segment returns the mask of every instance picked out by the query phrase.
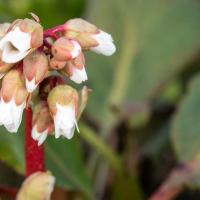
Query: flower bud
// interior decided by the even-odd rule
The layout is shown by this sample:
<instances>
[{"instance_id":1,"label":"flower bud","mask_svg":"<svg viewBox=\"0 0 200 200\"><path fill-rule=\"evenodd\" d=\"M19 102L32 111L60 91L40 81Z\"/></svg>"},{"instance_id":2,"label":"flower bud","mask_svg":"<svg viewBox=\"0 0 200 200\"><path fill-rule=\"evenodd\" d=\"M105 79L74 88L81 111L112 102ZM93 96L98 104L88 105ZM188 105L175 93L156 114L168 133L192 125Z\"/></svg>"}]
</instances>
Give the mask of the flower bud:
<instances>
[{"instance_id":1,"label":"flower bud","mask_svg":"<svg viewBox=\"0 0 200 200\"><path fill-rule=\"evenodd\" d=\"M0 124L4 125L9 132L17 132L18 129L22 119L22 114L24 109L26 105L26 100L28 96L28 93L25 87L23 79L22 72L19 68L15 68L10 71L4 76L0 93L0 114L1 112L0 119Z\"/></svg>"},{"instance_id":2,"label":"flower bud","mask_svg":"<svg viewBox=\"0 0 200 200\"><path fill-rule=\"evenodd\" d=\"M46 139L48 134L50 134L54 131L54 127L53 120L49 112L49 110L48 105L46 101L40 101L40 102L36 104L33 110L33 120L32 137L33 139L38 141L38 146L42 144L45 140Z\"/></svg>"},{"instance_id":3,"label":"flower bud","mask_svg":"<svg viewBox=\"0 0 200 200\"><path fill-rule=\"evenodd\" d=\"M66 64L66 61L59 61L54 58L53 57L50 61L50 68L53 69L58 70L64 68Z\"/></svg>"},{"instance_id":4,"label":"flower bud","mask_svg":"<svg viewBox=\"0 0 200 200\"><path fill-rule=\"evenodd\" d=\"M108 56L112 55L116 50L116 48L114 44L113 45L113 40L111 35L97 28L97 27L82 19L73 19L66 22L65 27L66 31L65 32L65 37L69 39L73 39L78 41L83 49L90 49L90 50L103 55Z\"/></svg>"},{"instance_id":5,"label":"flower bud","mask_svg":"<svg viewBox=\"0 0 200 200\"><path fill-rule=\"evenodd\" d=\"M65 23L65 27L66 31L72 31L78 33L87 33L94 34L98 32L98 28L94 25L85 20L84 20L80 18L76 18L74 19L69 20Z\"/></svg>"},{"instance_id":6,"label":"flower bud","mask_svg":"<svg viewBox=\"0 0 200 200\"><path fill-rule=\"evenodd\" d=\"M73 81L76 83L80 84L81 83L87 80L88 78L87 79L87 74L85 68L85 61L83 53L81 53L78 57L74 59L67 62L65 66L61 71L61 73L62 73L67 76Z\"/></svg>"},{"instance_id":7,"label":"flower bud","mask_svg":"<svg viewBox=\"0 0 200 200\"><path fill-rule=\"evenodd\" d=\"M7 63L15 63L21 60L36 48L40 47L42 45L43 41L43 30L41 25L33 20L27 19L23 19L25 20L17 20L10 26L8 31L6 35L0 40L0 50L2 50L2 61L3 61Z\"/></svg>"},{"instance_id":8,"label":"flower bud","mask_svg":"<svg viewBox=\"0 0 200 200\"><path fill-rule=\"evenodd\" d=\"M67 138L70 139L72 138L74 133L75 128L76 126L78 131L79 131L77 125L76 119L78 112L78 94L76 90L71 87L67 85L59 85L54 88L50 92L47 100L52 117L53 115L55 130L55 137L58 138L62 135Z\"/></svg>"},{"instance_id":9,"label":"flower bud","mask_svg":"<svg viewBox=\"0 0 200 200\"><path fill-rule=\"evenodd\" d=\"M50 200L50 197L52 192L54 188L55 181L55 177L50 174L52 173L48 172L37 172L33 174L26 178L21 187L17 195L17 200Z\"/></svg>"},{"instance_id":10,"label":"flower bud","mask_svg":"<svg viewBox=\"0 0 200 200\"><path fill-rule=\"evenodd\" d=\"M30 93L34 91L39 83L44 79L48 71L48 59L46 55L42 52L36 51L24 58L23 63L23 72L25 77L26 83L26 87L28 91Z\"/></svg>"},{"instance_id":11,"label":"flower bud","mask_svg":"<svg viewBox=\"0 0 200 200\"><path fill-rule=\"evenodd\" d=\"M52 53L56 60L61 61L67 61L76 58L81 52L81 48L77 41L71 40L69 40L63 37L60 37L60 38L56 40L54 44L52 46Z\"/></svg>"}]
</instances>

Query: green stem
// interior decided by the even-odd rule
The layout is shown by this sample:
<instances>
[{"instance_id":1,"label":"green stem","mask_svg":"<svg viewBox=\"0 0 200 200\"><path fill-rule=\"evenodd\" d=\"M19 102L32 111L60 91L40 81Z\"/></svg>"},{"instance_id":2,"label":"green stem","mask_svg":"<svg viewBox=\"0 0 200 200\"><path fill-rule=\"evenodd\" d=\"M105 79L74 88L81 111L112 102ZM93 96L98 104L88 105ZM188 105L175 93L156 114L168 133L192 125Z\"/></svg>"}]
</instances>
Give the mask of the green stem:
<instances>
[{"instance_id":1,"label":"green stem","mask_svg":"<svg viewBox=\"0 0 200 200\"><path fill-rule=\"evenodd\" d=\"M123 171L121 159L116 154L111 148L107 146L107 144L103 141L101 137L100 137L92 130L87 126L83 124L81 124L80 128L81 132L80 136L85 140L100 154L108 161L117 174L117 175L121 176L123 175Z\"/></svg>"}]
</instances>

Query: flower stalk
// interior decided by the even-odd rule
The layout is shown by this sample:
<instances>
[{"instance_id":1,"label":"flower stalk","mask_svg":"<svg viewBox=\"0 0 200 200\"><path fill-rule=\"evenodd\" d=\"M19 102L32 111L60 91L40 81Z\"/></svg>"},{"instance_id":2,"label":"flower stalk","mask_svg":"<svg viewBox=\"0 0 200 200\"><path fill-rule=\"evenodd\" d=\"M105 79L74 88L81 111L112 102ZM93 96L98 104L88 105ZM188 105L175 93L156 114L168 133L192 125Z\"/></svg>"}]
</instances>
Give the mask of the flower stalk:
<instances>
[{"instance_id":1,"label":"flower stalk","mask_svg":"<svg viewBox=\"0 0 200 200\"><path fill-rule=\"evenodd\" d=\"M44 145L42 145L38 146L37 141L33 140L31 135L32 127L32 110L29 106L26 110L26 118L25 141L25 151L26 169L26 176L28 176L38 171L45 171L45 162L44 149Z\"/></svg>"}]
</instances>

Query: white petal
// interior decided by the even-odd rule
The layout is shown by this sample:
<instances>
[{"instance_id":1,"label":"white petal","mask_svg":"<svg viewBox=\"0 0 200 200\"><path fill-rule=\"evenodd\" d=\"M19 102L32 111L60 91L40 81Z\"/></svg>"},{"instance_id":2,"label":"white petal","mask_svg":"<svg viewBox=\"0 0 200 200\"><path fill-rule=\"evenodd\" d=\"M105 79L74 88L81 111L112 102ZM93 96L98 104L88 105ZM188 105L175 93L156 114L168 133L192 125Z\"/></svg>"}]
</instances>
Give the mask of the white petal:
<instances>
[{"instance_id":1,"label":"white petal","mask_svg":"<svg viewBox=\"0 0 200 200\"><path fill-rule=\"evenodd\" d=\"M38 146L39 146L44 143L44 142L46 139L48 135L48 133L46 129L44 132L42 132L40 137L38 141Z\"/></svg>"},{"instance_id":2,"label":"white petal","mask_svg":"<svg viewBox=\"0 0 200 200\"><path fill-rule=\"evenodd\" d=\"M80 71L79 69L74 67L73 70L72 76L70 76L70 79L76 83L80 84L81 83L87 80L88 80L87 74L84 66Z\"/></svg>"},{"instance_id":3,"label":"white petal","mask_svg":"<svg viewBox=\"0 0 200 200\"><path fill-rule=\"evenodd\" d=\"M110 56L115 53L116 49L115 44L114 46L113 40L111 35L103 31L99 31L101 32L99 33L91 36L98 42L99 45L95 47L90 48L90 50L91 50L99 54L102 54L106 56Z\"/></svg>"},{"instance_id":4,"label":"white petal","mask_svg":"<svg viewBox=\"0 0 200 200\"><path fill-rule=\"evenodd\" d=\"M20 27L16 27L15 29L7 33L0 41L0 49L3 51L2 56L2 60L5 62L10 63L14 63L19 61L25 57L29 52L31 48L31 35L28 33L23 32L18 28Z\"/></svg>"},{"instance_id":5,"label":"white petal","mask_svg":"<svg viewBox=\"0 0 200 200\"><path fill-rule=\"evenodd\" d=\"M77 55L78 57L81 52L81 47L78 42L77 42L73 40L71 40L72 43L74 47L72 51L70 52L72 56L72 59L77 57Z\"/></svg>"},{"instance_id":6,"label":"white petal","mask_svg":"<svg viewBox=\"0 0 200 200\"><path fill-rule=\"evenodd\" d=\"M26 78L26 88L29 93L31 93L36 89L38 84L36 84L35 77L30 81Z\"/></svg>"},{"instance_id":7,"label":"white petal","mask_svg":"<svg viewBox=\"0 0 200 200\"><path fill-rule=\"evenodd\" d=\"M61 136L62 135L70 140L73 136L76 124L76 122L75 109L71 106L63 106L57 103L56 105L57 111L55 117L54 115L55 133L55 137L57 138Z\"/></svg>"},{"instance_id":8,"label":"white petal","mask_svg":"<svg viewBox=\"0 0 200 200\"><path fill-rule=\"evenodd\" d=\"M38 146L39 146L44 143L44 142L48 135L48 130L45 130L42 132L41 133L37 131L37 126L35 125L32 129L32 133L31 134L33 139L38 141Z\"/></svg>"},{"instance_id":9,"label":"white petal","mask_svg":"<svg viewBox=\"0 0 200 200\"><path fill-rule=\"evenodd\" d=\"M20 52L20 51L14 48L13 47L9 42L4 48L3 50L2 57L2 61L6 62L7 63L15 63L21 60L29 54L30 50L24 52Z\"/></svg>"},{"instance_id":10,"label":"white petal","mask_svg":"<svg viewBox=\"0 0 200 200\"><path fill-rule=\"evenodd\" d=\"M10 42L13 46L21 52L24 52L30 49L31 47L31 35L28 33L22 32L19 27L16 27L15 29L9 32L4 36L0 42L0 49L2 49L3 51L4 46L8 43Z\"/></svg>"},{"instance_id":11,"label":"white petal","mask_svg":"<svg viewBox=\"0 0 200 200\"><path fill-rule=\"evenodd\" d=\"M21 123L23 111L25 107L26 103L27 102L24 102L20 105L16 105L14 100L11 100L11 101L7 103L1 98L0 107L0 123L4 125L9 132L17 132L19 127Z\"/></svg>"}]
</instances>

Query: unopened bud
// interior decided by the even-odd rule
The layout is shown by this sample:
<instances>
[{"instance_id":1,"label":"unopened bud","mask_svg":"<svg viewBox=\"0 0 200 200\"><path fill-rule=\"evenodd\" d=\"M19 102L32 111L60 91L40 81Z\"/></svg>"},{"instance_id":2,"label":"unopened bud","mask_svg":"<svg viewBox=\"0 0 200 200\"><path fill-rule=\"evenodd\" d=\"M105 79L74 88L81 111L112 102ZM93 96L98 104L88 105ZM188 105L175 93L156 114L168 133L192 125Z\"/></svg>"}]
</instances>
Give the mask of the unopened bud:
<instances>
[{"instance_id":1,"label":"unopened bud","mask_svg":"<svg viewBox=\"0 0 200 200\"><path fill-rule=\"evenodd\" d=\"M48 172L37 172L33 174L26 178L21 187L17 195L17 200L50 200L50 197L52 192L54 188L55 181L55 177L50 174L52 173Z\"/></svg>"},{"instance_id":2,"label":"unopened bud","mask_svg":"<svg viewBox=\"0 0 200 200\"><path fill-rule=\"evenodd\" d=\"M54 58L53 57L50 61L50 68L53 69L58 70L64 68L66 64L66 61L59 61Z\"/></svg>"},{"instance_id":3,"label":"unopened bud","mask_svg":"<svg viewBox=\"0 0 200 200\"><path fill-rule=\"evenodd\" d=\"M97 53L102 54L108 56L112 55L116 50L116 48L114 44L113 45L113 40L111 35L97 28L97 27L82 19L73 19L66 22L65 27L66 31L65 32L65 37L69 39L73 39L78 41L83 49L89 49Z\"/></svg>"},{"instance_id":4,"label":"unopened bud","mask_svg":"<svg viewBox=\"0 0 200 200\"><path fill-rule=\"evenodd\" d=\"M48 134L52 134L53 130L54 132L54 127L53 120L49 112L49 110L48 105L46 101L40 101L40 102L36 104L33 110L33 120L32 137L33 139L38 141L38 145L40 145L44 142L48 135Z\"/></svg>"},{"instance_id":5,"label":"unopened bud","mask_svg":"<svg viewBox=\"0 0 200 200\"><path fill-rule=\"evenodd\" d=\"M69 40L63 37L62 37L58 39L57 39L53 45L52 48L52 53L56 60L61 61L67 61L76 58L81 52L81 48L77 41L71 40Z\"/></svg>"},{"instance_id":6,"label":"unopened bud","mask_svg":"<svg viewBox=\"0 0 200 200\"><path fill-rule=\"evenodd\" d=\"M26 89L24 84L23 75L20 69L19 68L15 68L10 71L5 75L3 79L2 84L0 95L0 113L2 113L0 116L0 124L4 125L9 132L17 132L18 129L22 119L22 114L24 109L26 105L26 101L28 96L28 93Z\"/></svg>"},{"instance_id":7,"label":"unopened bud","mask_svg":"<svg viewBox=\"0 0 200 200\"><path fill-rule=\"evenodd\" d=\"M78 129L76 119L78 112L78 94L76 90L69 86L65 85L58 85L50 92L47 100L52 117L53 115L55 130L55 137L58 138L62 135L67 138L70 139L72 138L74 133L75 128L76 126L78 131Z\"/></svg>"},{"instance_id":8,"label":"unopened bud","mask_svg":"<svg viewBox=\"0 0 200 200\"><path fill-rule=\"evenodd\" d=\"M73 81L76 83L80 84L81 83L87 80L88 78L87 79L87 74L85 68L85 61L83 53L81 53L78 57L74 59L67 62L65 66L61 71L61 73L62 73L67 76Z\"/></svg>"},{"instance_id":9,"label":"unopened bud","mask_svg":"<svg viewBox=\"0 0 200 200\"><path fill-rule=\"evenodd\" d=\"M36 51L24 58L23 63L23 72L25 77L26 83L26 87L28 91L30 93L34 91L39 83L44 79L48 71L48 60L47 56L43 53L38 51Z\"/></svg>"}]
</instances>

